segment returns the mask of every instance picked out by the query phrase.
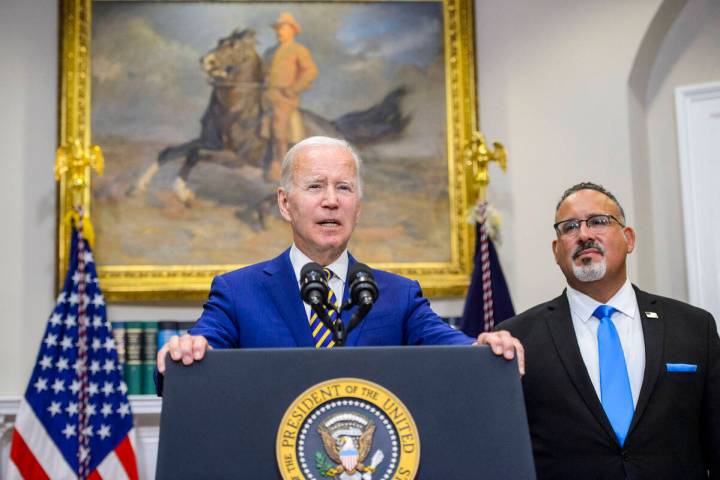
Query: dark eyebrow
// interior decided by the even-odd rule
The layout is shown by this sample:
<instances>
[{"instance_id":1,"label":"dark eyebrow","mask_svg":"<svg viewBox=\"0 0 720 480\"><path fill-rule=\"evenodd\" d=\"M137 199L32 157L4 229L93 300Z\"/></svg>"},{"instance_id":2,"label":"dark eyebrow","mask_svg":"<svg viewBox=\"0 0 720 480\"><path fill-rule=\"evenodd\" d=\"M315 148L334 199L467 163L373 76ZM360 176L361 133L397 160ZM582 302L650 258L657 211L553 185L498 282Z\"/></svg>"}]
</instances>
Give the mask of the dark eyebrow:
<instances>
[{"instance_id":1,"label":"dark eyebrow","mask_svg":"<svg viewBox=\"0 0 720 480\"><path fill-rule=\"evenodd\" d=\"M584 218L590 218L596 216L612 216L614 217L616 215L609 213L590 213ZM556 223L559 223L572 220L580 220L579 218L575 217L571 217L564 220L557 221L559 222Z\"/></svg>"}]
</instances>

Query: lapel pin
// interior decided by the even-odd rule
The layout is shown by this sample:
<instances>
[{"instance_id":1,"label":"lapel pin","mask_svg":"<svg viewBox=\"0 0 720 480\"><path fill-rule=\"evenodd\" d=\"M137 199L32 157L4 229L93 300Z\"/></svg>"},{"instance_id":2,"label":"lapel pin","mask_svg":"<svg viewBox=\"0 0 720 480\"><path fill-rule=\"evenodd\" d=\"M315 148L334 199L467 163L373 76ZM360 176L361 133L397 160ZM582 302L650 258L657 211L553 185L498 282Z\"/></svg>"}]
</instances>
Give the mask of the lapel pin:
<instances>
[{"instance_id":1,"label":"lapel pin","mask_svg":"<svg viewBox=\"0 0 720 480\"><path fill-rule=\"evenodd\" d=\"M658 318L658 314L655 312L650 311L646 311L645 314L647 318Z\"/></svg>"}]
</instances>

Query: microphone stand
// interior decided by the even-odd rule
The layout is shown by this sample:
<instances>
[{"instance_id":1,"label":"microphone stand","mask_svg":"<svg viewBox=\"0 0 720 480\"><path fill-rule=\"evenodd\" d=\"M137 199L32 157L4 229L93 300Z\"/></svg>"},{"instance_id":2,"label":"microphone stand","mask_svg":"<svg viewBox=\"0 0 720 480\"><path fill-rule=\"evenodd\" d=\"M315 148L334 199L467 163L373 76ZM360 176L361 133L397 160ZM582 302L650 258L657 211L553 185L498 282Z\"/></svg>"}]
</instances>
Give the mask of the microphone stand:
<instances>
[{"instance_id":1,"label":"microphone stand","mask_svg":"<svg viewBox=\"0 0 720 480\"><path fill-rule=\"evenodd\" d=\"M338 311L337 319L333 322L329 317L321 299L311 298L310 306L317 315L332 334L336 346L343 346L347 339L348 330L346 328L340 317L340 315L342 308Z\"/></svg>"},{"instance_id":2,"label":"microphone stand","mask_svg":"<svg viewBox=\"0 0 720 480\"><path fill-rule=\"evenodd\" d=\"M339 347L345 345L349 333L354 330L369 312L378 296L379 292L369 267L363 264L357 264L349 269L349 275L353 280L349 286L352 290L349 300L343 305L337 308L337 316L334 321L329 318L326 298L328 297L329 287L323 275L321 268L317 263L312 262L305 265L301 271L301 296L308 304L328 330L332 332L334 344ZM341 313L358 304L358 309L350 318L347 326L342 322Z\"/></svg>"},{"instance_id":3,"label":"microphone stand","mask_svg":"<svg viewBox=\"0 0 720 480\"><path fill-rule=\"evenodd\" d=\"M347 332L349 333L357 327L364 318L369 312L372 307L372 303L368 304L362 304L358 305L358 309L351 317L348 323ZM351 307L352 305L349 301L346 307Z\"/></svg>"},{"instance_id":4,"label":"microphone stand","mask_svg":"<svg viewBox=\"0 0 720 480\"><path fill-rule=\"evenodd\" d=\"M358 305L358 310L350 317L347 328L341 318L341 313L354 306L351 299L339 308L337 319L333 322L329 317L322 301L318 298L311 298L310 306L317 315L332 334L336 346L340 347L345 345L348 336L351 331L355 329L370 311L373 305L372 302L364 302Z\"/></svg>"},{"instance_id":5,"label":"microphone stand","mask_svg":"<svg viewBox=\"0 0 720 480\"><path fill-rule=\"evenodd\" d=\"M338 319L336 323L342 326L342 335L341 339L335 338L336 346L344 346L347 336L350 332L356 328L372 308L372 302L364 302L358 305L358 310L350 317L347 328L340 318L340 313L347 310L353 306L352 300L348 300L345 304L340 307L340 311L338 313Z\"/></svg>"}]
</instances>

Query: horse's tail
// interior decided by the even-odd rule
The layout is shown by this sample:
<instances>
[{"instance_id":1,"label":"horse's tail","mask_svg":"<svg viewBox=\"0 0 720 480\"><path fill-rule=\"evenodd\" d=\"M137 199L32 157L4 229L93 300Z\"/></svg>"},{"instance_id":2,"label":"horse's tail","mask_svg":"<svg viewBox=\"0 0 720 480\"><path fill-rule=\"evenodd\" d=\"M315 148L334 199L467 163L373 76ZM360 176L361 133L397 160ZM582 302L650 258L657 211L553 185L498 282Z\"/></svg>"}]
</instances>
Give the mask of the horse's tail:
<instances>
[{"instance_id":1,"label":"horse's tail","mask_svg":"<svg viewBox=\"0 0 720 480\"><path fill-rule=\"evenodd\" d=\"M202 141L199 139L195 139L182 144L169 146L162 150L158 155L157 163L162 164L180 157L186 156L191 150L202 147Z\"/></svg>"},{"instance_id":2,"label":"horse's tail","mask_svg":"<svg viewBox=\"0 0 720 480\"><path fill-rule=\"evenodd\" d=\"M403 114L401 103L402 99L409 93L409 88L402 86L387 94L382 101L366 110L348 113L332 121L333 127L347 140L355 144L373 143L382 140L388 140L397 136L402 133L411 120L411 116Z\"/></svg>"}]
</instances>

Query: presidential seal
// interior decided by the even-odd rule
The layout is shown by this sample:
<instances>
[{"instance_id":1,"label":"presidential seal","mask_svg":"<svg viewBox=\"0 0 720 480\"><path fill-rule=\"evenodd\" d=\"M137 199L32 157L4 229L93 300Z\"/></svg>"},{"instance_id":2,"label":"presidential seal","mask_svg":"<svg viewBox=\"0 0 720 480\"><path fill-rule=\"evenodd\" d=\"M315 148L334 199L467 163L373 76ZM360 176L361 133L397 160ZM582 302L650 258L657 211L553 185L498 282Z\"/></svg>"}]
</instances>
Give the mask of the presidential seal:
<instances>
[{"instance_id":1,"label":"presidential seal","mask_svg":"<svg viewBox=\"0 0 720 480\"><path fill-rule=\"evenodd\" d=\"M284 480L407 480L415 478L420 458L420 441L415 423L409 411L396 396L382 386L365 380L352 378L340 378L323 382L312 387L296 398L284 415L278 430L276 445L276 453L279 470Z\"/></svg>"}]
</instances>

